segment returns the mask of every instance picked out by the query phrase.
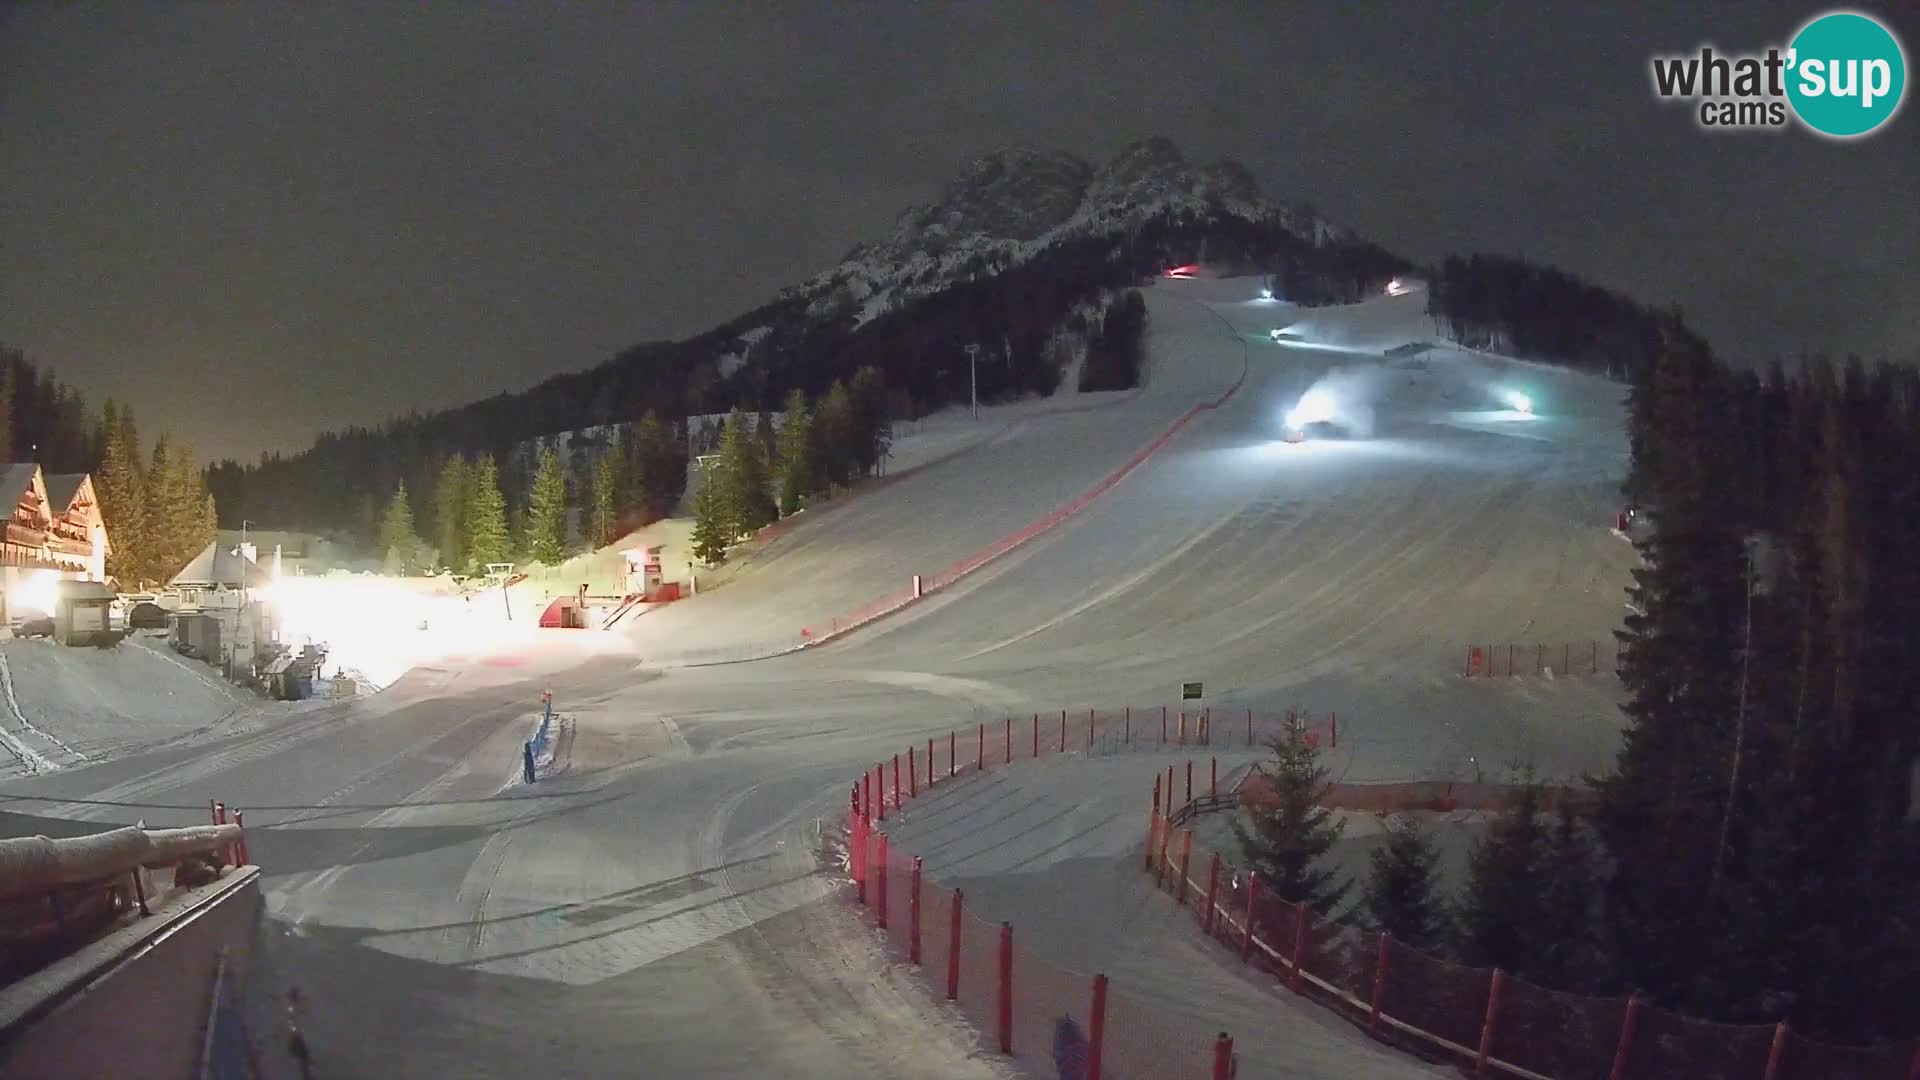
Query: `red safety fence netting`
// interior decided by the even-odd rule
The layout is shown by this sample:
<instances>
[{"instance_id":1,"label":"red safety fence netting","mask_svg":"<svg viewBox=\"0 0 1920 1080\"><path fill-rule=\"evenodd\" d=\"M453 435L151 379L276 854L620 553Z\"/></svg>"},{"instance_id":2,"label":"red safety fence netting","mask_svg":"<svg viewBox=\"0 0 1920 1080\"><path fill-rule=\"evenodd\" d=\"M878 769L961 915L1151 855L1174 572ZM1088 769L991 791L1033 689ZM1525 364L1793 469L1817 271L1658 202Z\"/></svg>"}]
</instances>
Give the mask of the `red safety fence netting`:
<instances>
[{"instance_id":1,"label":"red safety fence netting","mask_svg":"<svg viewBox=\"0 0 1920 1080\"><path fill-rule=\"evenodd\" d=\"M1294 990L1327 1004L1388 1041L1484 1064L1501 1075L1579 1080L1627 1077L1908 1080L1920 1075L1920 1052L1911 1046L1847 1047L1815 1042L1778 1025L1723 1024L1691 1019L1634 998L1588 996L1544 988L1501 972L1455 964L1370 930L1333 921L1261 889L1258 877L1196 840L1191 821L1198 812L1237 804L1209 763L1188 760L1159 773L1140 866L1201 931ZM988 923L967 908L964 897L918 870L911 854L892 850L877 826L882 814L972 768L1103 746L1101 726L1118 719L1125 739L1139 711L1068 711L976 725L877 765L853 786L848 862L857 893L900 954L919 965L934 996L953 1000L980 1032L982 1044L1049 1075L1156 1076L1224 1076L1231 1047L1203 1016L1146 1005L1126 988L1052 963L1025 948L1014 927ZM1204 711L1187 733L1220 735ZM1160 716L1154 709L1146 730L1156 743ZM1177 710L1169 710L1169 734L1178 737ZM1276 713L1274 722L1299 724L1302 718Z\"/></svg>"}]
</instances>

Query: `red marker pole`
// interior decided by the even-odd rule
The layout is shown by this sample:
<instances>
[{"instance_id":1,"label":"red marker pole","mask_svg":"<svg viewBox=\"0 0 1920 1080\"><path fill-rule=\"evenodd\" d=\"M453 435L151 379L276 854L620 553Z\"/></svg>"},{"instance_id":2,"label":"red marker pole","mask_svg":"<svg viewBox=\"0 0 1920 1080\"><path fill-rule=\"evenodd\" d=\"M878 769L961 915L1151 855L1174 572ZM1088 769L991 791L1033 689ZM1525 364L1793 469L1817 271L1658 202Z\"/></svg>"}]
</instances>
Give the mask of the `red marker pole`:
<instances>
[{"instance_id":1,"label":"red marker pole","mask_svg":"<svg viewBox=\"0 0 1920 1080\"><path fill-rule=\"evenodd\" d=\"M899 754L895 753L892 758L894 802L896 812L902 808L902 790Z\"/></svg>"},{"instance_id":2,"label":"red marker pole","mask_svg":"<svg viewBox=\"0 0 1920 1080\"><path fill-rule=\"evenodd\" d=\"M1089 1020L1088 1050L1086 1062L1086 1080L1102 1080L1102 1065L1107 989L1108 980L1105 974L1094 974L1092 981Z\"/></svg>"},{"instance_id":3,"label":"red marker pole","mask_svg":"<svg viewBox=\"0 0 1920 1080\"><path fill-rule=\"evenodd\" d=\"M1211 796L1217 797L1218 793L1217 786L1218 779L1217 768L1217 756L1210 758L1210 771L1209 794Z\"/></svg>"},{"instance_id":4,"label":"red marker pole","mask_svg":"<svg viewBox=\"0 0 1920 1080\"><path fill-rule=\"evenodd\" d=\"M1034 713L1032 720L1032 757L1038 758L1040 744L1038 726L1038 713Z\"/></svg>"},{"instance_id":5,"label":"red marker pole","mask_svg":"<svg viewBox=\"0 0 1920 1080\"><path fill-rule=\"evenodd\" d=\"M1012 722L1010 716L1006 721L1006 744L1005 748L1006 756L1005 760L1009 765L1012 761L1011 736Z\"/></svg>"},{"instance_id":6,"label":"red marker pole","mask_svg":"<svg viewBox=\"0 0 1920 1080\"><path fill-rule=\"evenodd\" d=\"M976 768L984 771L984 722L980 722L978 730L978 742Z\"/></svg>"},{"instance_id":7,"label":"red marker pole","mask_svg":"<svg viewBox=\"0 0 1920 1080\"><path fill-rule=\"evenodd\" d=\"M935 754L934 741L930 736L928 742L926 754L927 774L926 785L930 788L934 785L935 779L934 758Z\"/></svg>"},{"instance_id":8,"label":"red marker pole","mask_svg":"<svg viewBox=\"0 0 1920 1080\"><path fill-rule=\"evenodd\" d=\"M1131 716L1131 708L1129 704L1124 709L1123 730L1123 744L1130 744Z\"/></svg>"},{"instance_id":9,"label":"red marker pole","mask_svg":"<svg viewBox=\"0 0 1920 1080\"><path fill-rule=\"evenodd\" d=\"M909 797L917 798L918 772L916 757L916 748L910 745L908 752L908 791Z\"/></svg>"},{"instance_id":10,"label":"red marker pole","mask_svg":"<svg viewBox=\"0 0 1920 1080\"><path fill-rule=\"evenodd\" d=\"M1233 1059L1233 1042L1226 1032L1221 1032L1217 1037L1215 1045L1211 1073L1212 1080L1231 1080L1234 1074Z\"/></svg>"},{"instance_id":11,"label":"red marker pole","mask_svg":"<svg viewBox=\"0 0 1920 1080\"><path fill-rule=\"evenodd\" d=\"M913 860L911 869L910 904L910 924L909 961L917 967L922 963L921 946L921 909L922 857L916 856Z\"/></svg>"},{"instance_id":12,"label":"red marker pole","mask_svg":"<svg viewBox=\"0 0 1920 1080\"><path fill-rule=\"evenodd\" d=\"M1254 743L1254 729L1253 710L1249 707L1246 714L1247 745L1250 749Z\"/></svg>"},{"instance_id":13,"label":"red marker pole","mask_svg":"<svg viewBox=\"0 0 1920 1080\"><path fill-rule=\"evenodd\" d=\"M1161 743L1164 745L1168 740L1168 716L1167 707L1163 705L1161 710L1162 714L1162 726Z\"/></svg>"},{"instance_id":14,"label":"red marker pole","mask_svg":"<svg viewBox=\"0 0 1920 1080\"><path fill-rule=\"evenodd\" d=\"M1193 776L1193 763L1190 758L1186 763L1185 773L1186 781L1186 794L1185 803L1191 804L1193 800L1192 778Z\"/></svg>"},{"instance_id":15,"label":"red marker pole","mask_svg":"<svg viewBox=\"0 0 1920 1080\"><path fill-rule=\"evenodd\" d=\"M948 1000L956 1000L959 982L963 894L961 890L957 888L952 891L950 910L950 917L946 995Z\"/></svg>"},{"instance_id":16,"label":"red marker pole","mask_svg":"<svg viewBox=\"0 0 1920 1080\"><path fill-rule=\"evenodd\" d=\"M955 732L950 731L949 740L949 766L948 775L950 778L956 775L956 758L957 738Z\"/></svg>"},{"instance_id":17,"label":"red marker pole","mask_svg":"<svg viewBox=\"0 0 1920 1080\"><path fill-rule=\"evenodd\" d=\"M1010 1054L1012 1050L1012 1020L1013 942L1011 923L1002 922L1000 931L999 950L998 1036L999 1047L1002 1053Z\"/></svg>"},{"instance_id":18,"label":"red marker pole","mask_svg":"<svg viewBox=\"0 0 1920 1080\"><path fill-rule=\"evenodd\" d=\"M877 801L878 819L883 822L886 820L887 802L885 795L884 764L875 764L875 787L878 797Z\"/></svg>"},{"instance_id":19,"label":"red marker pole","mask_svg":"<svg viewBox=\"0 0 1920 1080\"><path fill-rule=\"evenodd\" d=\"M1476 1076L1488 1075L1488 1064L1494 1039L1497 1031L1497 1024L1504 980L1504 972L1496 967L1492 974L1488 1002L1479 1043L1476 1061Z\"/></svg>"},{"instance_id":20,"label":"red marker pole","mask_svg":"<svg viewBox=\"0 0 1920 1080\"><path fill-rule=\"evenodd\" d=\"M1059 740L1059 752L1063 754L1066 752L1067 728L1067 720L1068 722L1067 710L1063 709L1061 712L1061 716Z\"/></svg>"}]
</instances>

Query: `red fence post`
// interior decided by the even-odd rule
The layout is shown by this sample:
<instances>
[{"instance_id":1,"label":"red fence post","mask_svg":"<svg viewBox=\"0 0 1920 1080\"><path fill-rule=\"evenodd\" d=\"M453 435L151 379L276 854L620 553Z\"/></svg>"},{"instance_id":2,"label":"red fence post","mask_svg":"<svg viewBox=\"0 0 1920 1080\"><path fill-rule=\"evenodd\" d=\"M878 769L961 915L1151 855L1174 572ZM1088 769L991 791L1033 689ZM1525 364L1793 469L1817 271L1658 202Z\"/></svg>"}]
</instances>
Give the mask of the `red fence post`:
<instances>
[{"instance_id":1,"label":"red fence post","mask_svg":"<svg viewBox=\"0 0 1920 1080\"><path fill-rule=\"evenodd\" d=\"M1059 742L1059 752L1064 754L1066 750L1068 715L1066 709L1062 709L1061 716Z\"/></svg>"},{"instance_id":2,"label":"red fence post","mask_svg":"<svg viewBox=\"0 0 1920 1080\"><path fill-rule=\"evenodd\" d=\"M949 769L948 774L950 778L956 775L957 767L957 734L950 730L949 737Z\"/></svg>"},{"instance_id":3,"label":"red fence post","mask_svg":"<svg viewBox=\"0 0 1920 1080\"><path fill-rule=\"evenodd\" d=\"M1304 955L1312 913L1311 909L1305 902L1296 904L1296 922L1295 935L1291 953L1290 987L1296 992L1300 992L1303 982Z\"/></svg>"},{"instance_id":4,"label":"red fence post","mask_svg":"<svg viewBox=\"0 0 1920 1080\"><path fill-rule=\"evenodd\" d=\"M224 802L214 802L214 816L216 825L226 823L226 808Z\"/></svg>"},{"instance_id":5,"label":"red fence post","mask_svg":"<svg viewBox=\"0 0 1920 1080\"><path fill-rule=\"evenodd\" d=\"M1176 902L1177 906L1184 906L1190 880L1190 868L1193 834L1191 827L1183 830L1183 841L1180 870L1176 886L1177 893Z\"/></svg>"},{"instance_id":6,"label":"red fence post","mask_svg":"<svg viewBox=\"0 0 1920 1080\"><path fill-rule=\"evenodd\" d=\"M1186 793L1185 804L1191 804L1193 800L1192 783L1193 767L1193 763L1190 758L1186 763L1185 773L1186 781Z\"/></svg>"},{"instance_id":7,"label":"red fence post","mask_svg":"<svg viewBox=\"0 0 1920 1080\"><path fill-rule=\"evenodd\" d=\"M898 753L892 756L894 806L897 812L902 808L902 791L900 765L900 759Z\"/></svg>"},{"instance_id":8,"label":"red fence post","mask_svg":"<svg viewBox=\"0 0 1920 1080\"><path fill-rule=\"evenodd\" d=\"M921 909L922 857L915 856L911 867L910 906L910 922L909 961L916 966L921 965Z\"/></svg>"},{"instance_id":9,"label":"red fence post","mask_svg":"<svg viewBox=\"0 0 1920 1080\"><path fill-rule=\"evenodd\" d=\"M1187 715L1182 709L1178 714L1178 741L1179 745L1186 745L1187 741Z\"/></svg>"},{"instance_id":10,"label":"red fence post","mask_svg":"<svg viewBox=\"0 0 1920 1080\"><path fill-rule=\"evenodd\" d=\"M210 822L215 825L219 824L216 800L209 799L209 806Z\"/></svg>"},{"instance_id":11,"label":"red fence post","mask_svg":"<svg viewBox=\"0 0 1920 1080\"><path fill-rule=\"evenodd\" d=\"M1205 935L1212 936L1215 918L1220 860L1218 852L1212 852L1210 860L1208 881L1205 898L1205 906L1202 916L1202 928Z\"/></svg>"},{"instance_id":12,"label":"red fence post","mask_svg":"<svg viewBox=\"0 0 1920 1080\"><path fill-rule=\"evenodd\" d=\"M984 722L980 722L978 732L978 742L976 768L984 771Z\"/></svg>"},{"instance_id":13,"label":"red fence post","mask_svg":"<svg viewBox=\"0 0 1920 1080\"><path fill-rule=\"evenodd\" d=\"M878 819L883 822L886 820L887 803L885 788L885 777L884 764L876 764L874 771L874 785L877 797L877 811Z\"/></svg>"},{"instance_id":14,"label":"red fence post","mask_svg":"<svg viewBox=\"0 0 1920 1080\"><path fill-rule=\"evenodd\" d=\"M1034 713L1032 721L1032 756L1037 759L1039 750L1038 714Z\"/></svg>"},{"instance_id":15,"label":"red fence post","mask_svg":"<svg viewBox=\"0 0 1920 1080\"><path fill-rule=\"evenodd\" d=\"M860 802L863 821L870 825L873 813L872 772L864 772L862 777L861 786L865 789Z\"/></svg>"},{"instance_id":16,"label":"red fence post","mask_svg":"<svg viewBox=\"0 0 1920 1080\"><path fill-rule=\"evenodd\" d=\"M1173 826L1169 816L1163 816L1161 820L1159 839L1159 853L1155 867L1156 883L1163 884L1165 875L1171 867L1171 862L1168 851Z\"/></svg>"},{"instance_id":17,"label":"red fence post","mask_svg":"<svg viewBox=\"0 0 1920 1080\"><path fill-rule=\"evenodd\" d=\"M1497 1027L1498 1013L1505 973L1500 969L1495 967L1491 978L1488 1002L1478 1047L1476 1062L1476 1076L1487 1076L1491 1048Z\"/></svg>"},{"instance_id":18,"label":"red fence post","mask_svg":"<svg viewBox=\"0 0 1920 1080\"><path fill-rule=\"evenodd\" d=\"M1161 808L1161 787L1159 775L1156 770L1154 781L1153 796L1144 868L1150 871L1153 865L1153 851Z\"/></svg>"},{"instance_id":19,"label":"red fence post","mask_svg":"<svg viewBox=\"0 0 1920 1080\"><path fill-rule=\"evenodd\" d=\"M1210 771L1209 796L1217 796L1218 793L1217 786L1218 777L1217 772L1217 756L1210 758Z\"/></svg>"},{"instance_id":20,"label":"red fence post","mask_svg":"<svg viewBox=\"0 0 1920 1080\"><path fill-rule=\"evenodd\" d=\"M1254 744L1254 727L1253 710L1249 707L1246 712L1247 745L1250 749Z\"/></svg>"},{"instance_id":21,"label":"red fence post","mask_svg":"<svg viewBox=\"0 0 1920 1080\"><path fill-rule=\"evenodd\" d=\"M1370 1001L1369 1034L1378 1037L1382 1003L1386 992L1391 942L1391 935L1382 931L1380 937L1374 983Z\"/></svg>"},{"instance_id":22,"label":"red fence post","mask_svg":"<svg viewBox=\"0 0 1920 1080\"><path fill-rule=\"evenodd\" d=\"M1170 817L1173 811L1172 802L1172 795L1175 784L1175 775L1174 766L1169 765L1167 771L1167 781L1165 790L1166 796L1163 808L1166 815Z\"/></svg>"},{"instance_id":23,"label":"red fence post","mask_svg":"<svg viewBox=\"0 0 1920 1080\"><path fill-rule=\"evenodd\" d=\"M1642 1000L1636 992L1629 996L1611 1069L1609 1073L1609 1080L1627 1080L1632 1048L1642 1005Z\"/></svg>"},{"instance_id":24,"label":"red fence post","mask_svg":"<svg viewBox=\"0 0 1920 1080\"><path fill-rule=\"evenodd\" d=\"M1162 714L1162 727L1161 742L1164 746L1168 740L1168 711L1167 706L1163 705L1161 710Z\"/></svg>"},{"instance_id":25,"label":"red fence post","mask_svg":"<svg viewBox=\"0 0 1920 1080\"><path fill-rule=\"evenodd\" d=\"M927 785L930 789L934 785L935 777L935 766L934 761L935 755L934 740L930 737L927 744L926 759L927 774L926 779Z\"/></svg>"},{"instance_id":26,"label":"red fence post","mask_svg":"<svg viewBox=\"0 0 1920 1080\"><path fill-rule=\"evenodd\" d=\"M1233 1064L1232 1041L1226 1032L1220 1032L1216 1038L1211 1073L1212 1080L1230 1080L1234 1074Z\"/></svg>"},{"instance_id":27,"label":"red fence post","mask_svg":"<svg viewBox=\"0 0 1920 1080\"><path fill-rule=\"evenodd\" d=\"M1254 921L1259 878L1257 872L1249 872L1244 931L1241 949L1241 959L1245 963L1250 957L1255 938Z\"/></svg>"},{"instance_id":28,"label":"red fence post","mask_svg":"<svg viewBox=\"0 0 1920 1080\"><path fill-rule=\"evenodd\" d=\"M887 834L882 833L877 836L879 857L878 862L880 871L877 882L876 909L879 928L886 929L888 925L888 880L889 876L888 841Z\"/></svg>"},{"instance_id":29,"label":"red fence post","mask_svg":"<svg viewBox=\"0 0 1920 1080\"><path fill-rule=\"evenodd\" d=\"M853 802L853 811L850 818L849 843L849 868L856 885L856 900L864 907L867 899L867 875L866 871L868 836L865 822L859 805L858 786L856 784Z\"/></svg>"},{"instance_id":30,"label":"red fence post","mask_svg":"<svg viewBox=\"0 0 1920 1080\"><path fill-rule=\"evenodd\" d=\"M956 1000L959 981L963 894L960 889L954 888L951 898L946 996L948 1000Z\"/></svg>"},{"instance_id":31,"label":"red fence post","mask_svg":"<svg viewBox=\"0 0 1920 1080\"><path fill-rule=\"evenodd\" d=\"M1783 1019L1776 1024L1764 1073L1764 1080L1778 1080L1784 1059L1788 1034L1788 1021Z\"/></svg>"},{"instance_id":32,"label":"red fence post","mask_svg":"<svg viewBox=\"0 0 1920 1080\"><path fill-rule=\"evenodd\" d=\"M1123 743L1130 744L1131 714L1131 708L1129 704L1124 708L1123 721Z\"/></svg>"},{"instance_id":33,"label":"red fence post","mask_svg":"<svg viewBox=\"0 0 1920 1080\"><path fill-rule=\"evenodd\" d=\"M999 945L999 976L997 1022L998 1039L1001 1053L1012 1054L1011 1030L1012 1014L1013 941L1011 923L1002 922Z\"/></svg>"},{"instance_id":34,"label":"red fence post","mask_svg":"<svg viewBox=\"0 0 1920 1080\"><path fill-rule=\"evenodd\" d=\"M1106 1001L1108 980L1104 974L1095 974L1092 979L1091 996L1089 1011L1089 1026L1086 1080L1101 1080Z\"/></svg>"},{"instance_id":35,"label":"red fence post","mask_svg":"<svg viewBox=\"0 0 1920 1080\"><path fill-rule=\"evenodd\" d=\"M1005 743L1006 763L1012 763L1011 736L1012 720L1009 716L1006 720Z\"/></svg>"},{"instance_id":36,"label":"red fence post","mask_svg":"<svg viewBox=\"0 0 1920 1080\"><path fill-rule=\"evenodd\" d=\"M908 752L908 791L909 797L917 798L918 774L916 756L916 748L910 745Z\"/></svg>"}]
</instances>

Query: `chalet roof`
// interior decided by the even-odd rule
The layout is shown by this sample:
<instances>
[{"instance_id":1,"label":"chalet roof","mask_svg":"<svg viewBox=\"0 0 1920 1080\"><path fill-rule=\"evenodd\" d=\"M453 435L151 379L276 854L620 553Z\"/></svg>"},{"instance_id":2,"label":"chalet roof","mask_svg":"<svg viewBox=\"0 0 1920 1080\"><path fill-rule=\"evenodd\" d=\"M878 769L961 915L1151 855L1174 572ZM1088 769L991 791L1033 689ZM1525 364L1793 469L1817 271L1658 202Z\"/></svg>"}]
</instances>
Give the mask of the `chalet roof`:
<instances>
[{"instance_id":1,"label":"chalet roof","mask_svg":"<svg viewBox=\"0 0 1920 1080\"><path fill-rule=\"evenodd\" d=\"M70 507L81 486L87 481L89 473L71 473L69 474L46 474L45 481L49 504L55 512L63 512Z\"/></svg>"},{"instance_id":2,"label":"chalet roof","mask_svg":"<svg viewBox=\"0 0 1920 1080\"><path fill-rule=\"evenodd\" d=\"M39 471L39 466L34 463L10 463L0 467L0 504L5 504L3 513L10 514L12 509L31 486L35 476Z\"/></svg>"}]
</instances>

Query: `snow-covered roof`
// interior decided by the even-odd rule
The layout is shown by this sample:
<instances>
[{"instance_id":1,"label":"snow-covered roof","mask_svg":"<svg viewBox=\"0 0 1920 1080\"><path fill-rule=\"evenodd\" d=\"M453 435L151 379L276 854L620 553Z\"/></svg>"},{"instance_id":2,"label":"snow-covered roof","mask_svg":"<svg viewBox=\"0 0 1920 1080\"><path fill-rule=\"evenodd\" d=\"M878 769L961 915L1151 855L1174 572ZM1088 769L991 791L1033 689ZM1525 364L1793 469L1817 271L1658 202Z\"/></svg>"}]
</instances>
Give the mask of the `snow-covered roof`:
<instances>
[{"instance_id":1,"label":"snow-covered roof","mask_svg":"<svg viewBox=\"0 0 1920 1080\"><path fill-rule=\"evenodd\" d=\"M230 547L215 541L210 543L170 580L170 585L215 585L261 587L271 584L272 577L252 561L236 554Z\"/></svg>"}]
</instances>

